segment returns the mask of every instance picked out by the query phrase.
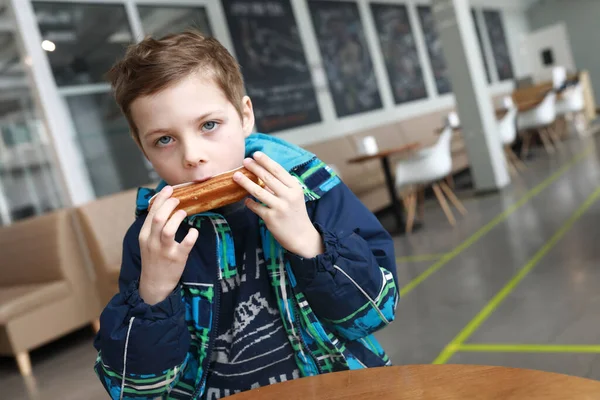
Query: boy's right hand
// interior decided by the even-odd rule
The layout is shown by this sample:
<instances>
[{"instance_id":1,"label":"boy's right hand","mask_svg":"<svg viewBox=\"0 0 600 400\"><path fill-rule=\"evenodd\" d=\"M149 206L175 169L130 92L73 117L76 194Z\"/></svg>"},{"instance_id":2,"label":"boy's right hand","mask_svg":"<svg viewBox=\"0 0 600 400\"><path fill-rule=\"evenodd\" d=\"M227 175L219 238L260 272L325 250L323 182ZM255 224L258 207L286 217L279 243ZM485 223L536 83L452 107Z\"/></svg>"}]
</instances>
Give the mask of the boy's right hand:
<instances>
[{"instance_id":1,"label":"boy's right hand","mask_svg":"<svg viewBox=\"0 0 600 400\"><path fill-rule=\"evenodd\" d=\"M175 235L187 213L181 209L168 218L179 203L179 199L171 198L174 189L170 186L165 186L155 199L139 234L139 240L142 266L139 287L139 293L144 302L150 305L156 304L167 298L177 286L185 268L188 256L198 237L198 231L192 227L180 244L175 239Z\"/></svg>"}]
</instances>

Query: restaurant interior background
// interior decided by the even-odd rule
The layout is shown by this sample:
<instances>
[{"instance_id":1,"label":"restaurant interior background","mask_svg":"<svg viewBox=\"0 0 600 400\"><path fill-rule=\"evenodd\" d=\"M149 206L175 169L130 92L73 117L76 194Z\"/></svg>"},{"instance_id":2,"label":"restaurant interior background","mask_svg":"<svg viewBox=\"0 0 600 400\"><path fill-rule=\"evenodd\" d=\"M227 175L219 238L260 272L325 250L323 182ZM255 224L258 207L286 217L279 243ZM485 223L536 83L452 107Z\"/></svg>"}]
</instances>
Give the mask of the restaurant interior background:
<instances>
[{"instance_id":1,"label":"restaurant interior background","mask_svg":"<svg viewBox=\"0 0 600 400\"><path fill-rule=\"evenodd\" d=\"M344 180L360 180L376 169L380 193L387 193L378 162L368 167L347 166L345 162L358 154L365 138L376 137L380 148L408 144L432 145L439 139L436 129L448 122L447 116L457 105L444 45L434 14L436 5L428 0L139 0L0 0L0 225L5 229L63 210L76 209L157 181L158 177L131 139L125 118L120 114L104 74L128 46L147 35L159 36L193 27L220 40L242 65L246 87L256 109L256 130L274 135L321 154L331 154L332 164ZM478 62L483 71L485 90L496 109L502 106L505 97L518 90L554 81L557 68L585 84L586 116L579 139L592 136L596 110L594 101L600 94L600 59L594 42L600 13L600 0L452 0L456 7L468 6L471 21L462 33L476 44ZM427 222L412 236L398 236L398 257L418 257L422 249L430 254L435 243L449 238L457 250L465 238L496 221L483 212L481 219L467 215L461 231L446 228L444 214ZM475 150L454 142L452 175L476 192ZM361 200L379 216L389 199L374 199L375 189L356 181ZM19 387L9 361L0 365L0 380ZM525 178L530 189L539 187L554 171ZM435 352L408 356L412 363L431 363L439 350ZM422 256L435 270L449 253ZM99 273L92 264L97 255L93 249L84 269L97 278ZM0 280L0 323L2 318L2 289L10 284ZM383 342L402 341L402 335L383 338ZM534 162L546 156L539 145ZM58 356L64 344L57 350L50 350L51 357ZM338 146L346 138L348 153ZM79 236L89 240L88 232L77 231ZM468 192L467 199L481 194ZM514 185L523 184L516 175Z\"/></svg>"},{"instance_id":2,"label":"restaurant interior background","mask_svg":"<svg viewBox=\"0 0 600 400\"><path fill-rule=\"evenodd\" d=\"M1 8L2 20L2 161L6 172L2 174L2 221L6 223L24 216L39 214L66 204L80 204L102 196L151 182L156 178L130 139L126 123L112 99L104 74L129 43L148 34L159 35L194 27L217 37L238 57L248 57L251 50L272 51L280 60L262 59L263 76L245 76L249 92L255 100L257 110L271 118L258 117L257 130L276 134L299 145L306 145L452 106L453 102L440 44L431 21L431 9L426 2L340 2L337 18L351 26L361 53L355 65L360 71L346 71L336 65L327 65L327 59L343 41L321 42L318 34L326 35L330 16L317 1L311 10L307 1L283 1L284 12L265 25L260 16L228 16L221 2L195 0L171 2L97 1L58 2L44 1L23 2L23 24L15 24L6 5ZM529 76L532 72L523 41L531 30L524 1L473 2L473 17L479 32L491 94L510 92L516 78ZM290 74L295 77L290 96L298 96L284 103L271 96ZM382 48L385 40L403 40L401 51L392 53L398 60L386 59ZM240 40L244 33L228 26L240 27L243 19L257 40L248 44L251 48L245 49ZM363 75L364 86L349 90L357 72ZM386 18L394 18L400 34L383 25ZM52 52L39 46L39 39L56 47ZM350 92L355 98L350 106L342 104ZM55 149L51 150L51 135L57 135ZM297 110L293 104L302 103L306 110ZM33 79L28 79L27 69L32 70ZM297 114L305 114L304 119L293 118ZM59 189L65 184L70 190ZM28 154L19 158L20 151Z\"/></svg>"}]
</instances>

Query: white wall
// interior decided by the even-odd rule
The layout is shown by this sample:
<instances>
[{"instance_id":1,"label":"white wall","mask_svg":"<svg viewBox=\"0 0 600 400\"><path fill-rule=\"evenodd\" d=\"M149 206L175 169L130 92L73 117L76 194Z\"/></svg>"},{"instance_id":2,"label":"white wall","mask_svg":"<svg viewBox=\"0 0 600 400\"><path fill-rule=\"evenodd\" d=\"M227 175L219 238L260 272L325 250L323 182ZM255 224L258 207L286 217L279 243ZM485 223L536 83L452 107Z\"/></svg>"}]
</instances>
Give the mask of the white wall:
<instances>
[{"instance_id":1,"label":"white wall","mask_svg":"<svg viewBox=\"0 0 600 400\"><path fill-rule=\"evenodd\" d=\"M561 22L550 26L542 28L530 33L526 40L526 57L529 61L532 75L536 81L546 81L552 79L552 71L555 65L565 67L567 71L574 72L576 68L573 57L565 23ZM542 52L547 49L553 52L554 61L553 65L547 66L543 64Z\"/></svg>"},{"instance_id":2,"label":"white wall","mask_svg":"<svg viewBox=\"0 0 600 400\"><path fill-rule=\"evenodd\" d=\"M600 0L544 0L529 9L527 13L532 31L563 21L567 29L576 68L580 70L588 70L594 87L596 99L600 98L600 58L598 54L598 21L600 21Z\"/></svg>"},{"instance_id":3,"label":"white wall","mask_svg":"<svg viewBox=\"0 0 600 400\"><path fill-rule=\"evenodd\" d=\"M372 50L377 50L373 59L375 72L379 82L380 92L383 102L383 109L341 118L336 117L333 103L326 89L316 90L322 113L322 123L291 129L277 133L279 137L299 145L306 145L346 135L454 106L454 96L450 94L439 96L429 89L430 97L427 99L399 105L393 103L383 60L378 55L378 39L370 11L369 0L357 0L367 41ZM511 1L504 2L474 1L471 5L477 9L482 5L494 9L502 10L506 36L511 53L515 77L528 75L530 68L521 55L520 45L522 38L529 33L529 25L525 10L526 3ZM320 54L305 0L291 0L307 55L308 63L313 66L321 64ZM408 8L427 87L431 88L435 87L431 71L427 67L430 63L423 58L427 56L426 46L420 31L421 27L416 11L416 4L430 4L430 0L378 0L377 3L406 4ZM512 80L503 82L493 82L490 86L490 96L511 91L514 87ZM322 70L313 70L313 75L322 76ZM483 34L488 35L484 29Z\"/></svg>"},{"instance_id":4,"label":"white wall","mask_svg":"<svg viewBox=\"0 0 600 400\"><path fill-rule=\"evenodd\" d=\"M526 49L526 45L525 41L530 31L530 23L524 10L507 9L503 13L504 21L508 44L511 51L514 71L516 79L531 75L532 67L525 53Z\"/></svg>"}]
</instances>

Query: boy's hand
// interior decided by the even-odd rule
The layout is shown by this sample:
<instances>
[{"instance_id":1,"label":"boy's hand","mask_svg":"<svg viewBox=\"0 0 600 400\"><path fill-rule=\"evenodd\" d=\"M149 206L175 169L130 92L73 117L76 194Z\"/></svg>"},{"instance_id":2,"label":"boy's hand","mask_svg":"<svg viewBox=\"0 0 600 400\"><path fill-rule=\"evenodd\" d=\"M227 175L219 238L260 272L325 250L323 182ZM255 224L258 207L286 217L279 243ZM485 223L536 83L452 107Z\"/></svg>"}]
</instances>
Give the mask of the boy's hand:
<instances>
[{"instance_id":1,"label":"boy's hand","mask_svg":"<svg viewBox=\"0 0 600 400\"><path fill-rule=\"evenodd\" d=\"M171 198L173 187L165 186L157 196L139 234L139 240L142 266L139 287L139 293L144 302L152 306L166 299L176 287L183 273L188 256L198 237L198 231L192 227L180 244L175 239L175 235L186 214L182 209L169 217L180 201L175 198Z\"/></svg>"},{"instance_id":2,"label":"boy's hand","mask_svg":"<svg viewBox=\"0 0 600 400\"><path fill-rule=\"evenodd\" d=\"M234 175L234 180L254 197L266 205L264 206L250 199L246 199L246 206L264 220L267 227L277 241L287 250L305 258L311 258L323 253L324 247L321 236L312 223L307 212L303 191L298 181L292 176L280 165L261 152L256 152L253 159L248 158L244 160L244 166L264 182L265 188L261 187L239 172Z\"/></svg>"}]
</instances>

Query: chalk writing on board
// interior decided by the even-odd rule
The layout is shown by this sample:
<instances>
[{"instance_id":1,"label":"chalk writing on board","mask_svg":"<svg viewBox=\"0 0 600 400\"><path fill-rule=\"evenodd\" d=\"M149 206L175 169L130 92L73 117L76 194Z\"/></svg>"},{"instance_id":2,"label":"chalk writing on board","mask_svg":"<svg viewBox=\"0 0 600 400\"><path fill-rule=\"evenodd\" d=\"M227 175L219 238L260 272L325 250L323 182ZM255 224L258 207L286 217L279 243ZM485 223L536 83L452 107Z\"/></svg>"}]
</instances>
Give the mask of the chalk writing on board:
<instances>
[{"instance_id":1,"label":"chalk writing on board","mask_svg":"<svg viewBox=\"0 0 600 400\"><path fill-rule=\"evenodd\" d=\"M398 4L379 4L371 3L371 8L378 34L378 38L385 62L395 101L398 104L428 97L422 70L406 6Z\"/></svg>"},{"instance_id":2,"label":"chalk writing on board","mask_svg":"<svg viewBox=\"0 0 600 400\"><path fill-rule=\"evenodd\" d=\"M330 89L333 99L337 115L341 117L381 108L382 104L377 82L360 18L358 7L356 3L331 1L317 1L308 3Z\"/></svg>"},{"instance_id":3,"label":"chalk writing on board","mask_svg":"<svg viewBox=\"0 0 600 400\"><path fill-rule=\"evenodd\" d=\"M321 118L311 77L291 5L289 0L265 1L223 0L224 7L237 59L241 66L247 92L253 101L257 128L261 132L270 133L321 121Z\"/></svg>"},{"instance_id":4,"label":"chalk writing on board","mask_svg":"<svg viewBox=\"0 0 600 400\"><path fill-rule=\"evenodd\" d=\"M435 23L431 6L419 6L417 8L426 45L431 65L433 72L437 90L439 95L448 93L452 91L449 73L443 52L443 47L435 25Z\"/></svg>"}]
</instances>

